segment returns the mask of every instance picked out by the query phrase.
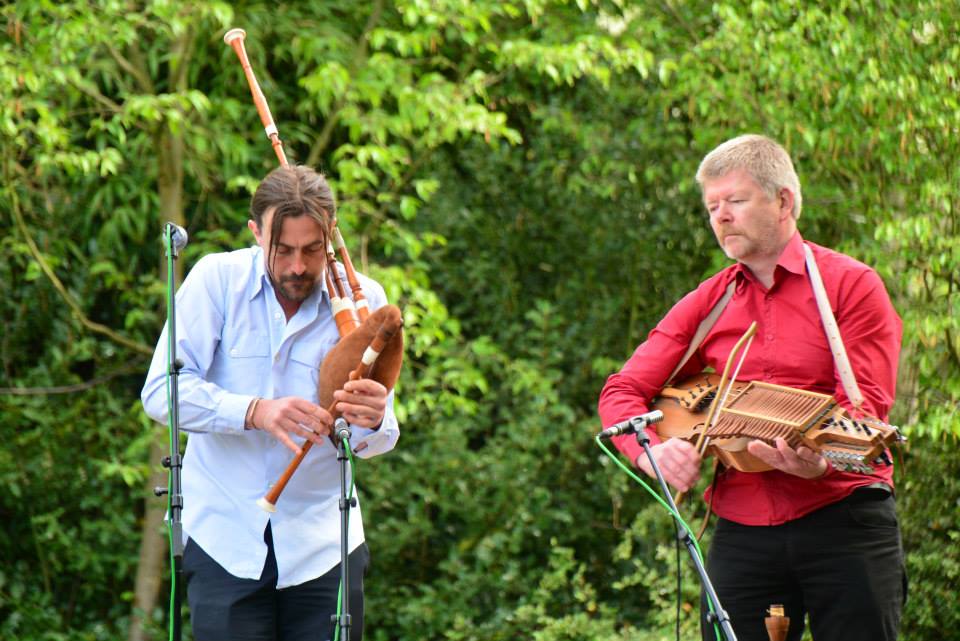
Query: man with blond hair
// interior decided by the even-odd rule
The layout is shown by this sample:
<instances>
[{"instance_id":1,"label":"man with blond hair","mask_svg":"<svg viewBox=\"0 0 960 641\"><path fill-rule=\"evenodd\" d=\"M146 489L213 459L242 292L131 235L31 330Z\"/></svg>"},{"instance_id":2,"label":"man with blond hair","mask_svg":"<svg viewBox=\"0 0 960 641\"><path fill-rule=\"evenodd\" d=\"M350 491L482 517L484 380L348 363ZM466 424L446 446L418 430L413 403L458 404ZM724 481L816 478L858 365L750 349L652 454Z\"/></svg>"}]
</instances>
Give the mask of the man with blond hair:
<instances>
[{"instance_id":1,"label":"man with blond hair","mask_svg":"<svg viewBox=\"0 0 960 641\"><path fill-rule=\"evenodd\" d=\"M796 229L801 210L801 187L790 156L778 143L762 135L745 135L726 141L704 157L696 176L713 231L723 252L736 262L700 284L673 307L618 372L609 377L599 399L599 415L606 426L645 412L680 363L673 380L681 380L708 367L721 371L734 345L754 320L757 324L756 338L741 367L737 380L756 380L833 395L847 410L853 407L835 363L813 291L805 256L808 247L820 274L862 397L861 410L884 421L893 403L902 325L876 272L852 258L804 240ZM893 496L892 465L876 466L870 474L842 472L807 447L792 448L781 437L772 445L753 440L747 447L751 454L774 469L750 474L733 469L718 469L714 485L705 494L718 518L707 562L708 571L739 640L767 641L764 619L771 604L783 604L791 621L788 640L801 640L806 616L815 641L879 641L896 639L906 588L902 549ZM700 477L701 457L689 442L675 438L661 440L654 427L649 428L653 454L667 482L680 491L692 488ZM624 435L616 441L617 447L648 475L653 476L651 465L635 439ZM698 328L714 308L721 312L698 345L695 341ZM702 638L713 639L713 627L707 623L703 606ZM692 343L694 351L682 361Z\"/></svg>"}]
</instances>

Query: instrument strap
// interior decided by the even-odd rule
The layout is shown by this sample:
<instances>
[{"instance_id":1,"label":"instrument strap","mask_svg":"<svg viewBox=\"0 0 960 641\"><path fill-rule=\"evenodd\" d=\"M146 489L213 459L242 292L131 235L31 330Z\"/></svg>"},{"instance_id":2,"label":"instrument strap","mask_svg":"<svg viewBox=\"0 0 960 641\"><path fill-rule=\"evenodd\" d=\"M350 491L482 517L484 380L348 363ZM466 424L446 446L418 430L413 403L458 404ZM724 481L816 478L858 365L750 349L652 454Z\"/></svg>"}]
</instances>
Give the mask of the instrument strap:
<instances>
[{"instance_id":1,"label":"instrument strap","mask_svg":"<svg viewBox=\"0 0 960 641\"><path fill-rule=\"evenodd\" d=\"M825 332L844 391L854 407L859 410L864 400L851 366L816 262L809 246L804 242L805 261L814 296ZM683 368L706 337L731 299L737 283L735 279L730 282L722 296L698 326L687 350L668 378L664 387L671 385L676 375Z\"/></svg>"},{"instance_id":2,"label":"instrument strap","mask_svg":"<svg viewBox=\"0 0 960 641\"><path fill-rule=\"evenodd\" d=\"M736 279L732 279L727 287L723 295L714 306L709 313L701 322L698 326L687 350L668 378L664 387L668 387L672 384L675 377L702 343L706 336L712 328L731 299L736 286Z\"/></svg>"},{"instance_id":3,"label":"instrument strap","mask_svg":"<svg viewBox=\"0 0 960 641\"><path fill-rule=\"evenodd\" d=\"M835 364L845 393L855 409L859 410L864 400L859 388L851 366L818 268L811 249L805 242L804 249L807 269L823 326L833 355Z\"/></svg>"}]
</instances>

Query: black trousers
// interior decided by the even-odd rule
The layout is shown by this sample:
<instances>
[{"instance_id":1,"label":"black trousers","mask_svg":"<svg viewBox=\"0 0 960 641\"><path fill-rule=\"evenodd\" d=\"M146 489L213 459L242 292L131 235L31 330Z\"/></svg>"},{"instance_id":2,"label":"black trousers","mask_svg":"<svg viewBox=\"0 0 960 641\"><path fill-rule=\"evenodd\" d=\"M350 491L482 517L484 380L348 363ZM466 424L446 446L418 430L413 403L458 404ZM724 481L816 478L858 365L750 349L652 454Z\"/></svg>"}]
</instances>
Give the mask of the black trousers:
<instances>
[{"instance_id":1,"label":"black trousers","mask_svg":"<svg viewBox=\"0 0 960 641\"><path fill-rule=\"evenodd\" d=\"M195 641L326 641L334 637L335 625L330 619L336 612L340 578L340 564L321 577L299 585L277 590L276 585L278 573L270 526L265 529L264 539L268 546L268 557L260 580L238 578L228 573L190 538L184 550L183 565ZM361 641L363 625L363 579L369 564L369 551L364 542L349 555L351 624L349 641Z\"/></svg>"},{"instance_id":2,"label":"black trousers","mask_svg":"<svg viewBox=\"0 0 960 641\"><path fill-rule=\"evenodd\" d=\"M893 497L886 489L859 489L849 497L796 520L777 526L746 526L720 519L708 554L707 569L723 607L729 614L734 632L740 641L769 641L763 621L771 604L783 604L790 619L789 641L801 640L806 615L814 641L892 641L896 639L907 588L901 541ZM705 622L706 602L701 596L701 628L704 641L715 639L714 628Z\"/></svg>"}]
</instances>

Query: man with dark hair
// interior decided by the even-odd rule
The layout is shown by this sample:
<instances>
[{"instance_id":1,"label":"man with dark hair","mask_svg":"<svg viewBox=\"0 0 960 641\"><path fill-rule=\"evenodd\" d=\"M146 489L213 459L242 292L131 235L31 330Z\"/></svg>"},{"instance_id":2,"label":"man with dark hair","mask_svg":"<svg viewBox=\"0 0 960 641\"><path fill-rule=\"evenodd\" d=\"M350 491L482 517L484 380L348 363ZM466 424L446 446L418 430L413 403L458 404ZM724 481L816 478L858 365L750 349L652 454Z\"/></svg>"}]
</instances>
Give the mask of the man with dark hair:
<instances>
[{"instance_id":1,"label":"man with dark hair","mask_svg":"<svg viewBox=\"0 0 960 641\"><path fill-rule=\"evenodd\" d=\"M328 440L333 418L318 402L318 366L339 338L323 283L327 250L336 205L325 177L306 167L279 167L264 179L252 199L249 227L257 241L255 247L205 256L197 262L177 293L177 355L184 364L179 376L180 426L190 434L183 465L184 571L195 639L204 640L332 639L340 578L339 471L335 449ZM338 411L353 425L353 447L365 443L360 456L370 457L392 450L400 435L390 393L374 380L349 381L335 396ZM361 639L363 621L362 579L369 560L358 506L349 519L351 639ZM168 331L163 331L141 396L145 411L155 420L166 423L168 411L165 389ZM279 477L305 439L316 443L290 481L271 515L256 504ZM360 278L371 309L386 304L383 290L374 280Z\"/></svg>"},{"instance_id":2,"label":"man with dark hair","mask_svg":"<svg viewBox=\"0 0 960 641\"><path fill-rule=\"evenodd\" d=\"M847 410L859 403L861 411L885 421L893 401L902 326L877 273L847 256L803 240L796 228L801 209L800 184L789 155L779 144L763 136L746 135L725 142L705 157L697 173L712 230L726 255L737 262L702 283L672 308L619 372L609 377L599 399L599 414L605 426L645 412L692 345L696 348L673 379L678 381L711 367L721 372L731 350L753 320L758 324L756 339L740 369L738 380L756 380L833 395ZM763 621L771 604L784 604L791 621L789 640L800 640L807 615L815 641L895 640L906 589L902 549L893 498L892 466L884 465L865 475L835 470L825 458L803 446L793 449L780 437L772 447L756 439L747 445L749 453L774 469L750 474L733 469L720 470L708 494L719 518L708 557L708 571L739 640L768 640ZM684 492L699 480L701 459L693 445L678 438L662 440L651 427L651 449L667 482ZM856 381L852 387L835 363L811 284L806 259L808 249L821 275ZM619 437L617 447L648 475L653 475L649 461L633 437ZM694 341L701 323L715 307L722 311L699 345ZM703 639L713 639L712 627L703 623Z\"/></svg>"}]
</instances>

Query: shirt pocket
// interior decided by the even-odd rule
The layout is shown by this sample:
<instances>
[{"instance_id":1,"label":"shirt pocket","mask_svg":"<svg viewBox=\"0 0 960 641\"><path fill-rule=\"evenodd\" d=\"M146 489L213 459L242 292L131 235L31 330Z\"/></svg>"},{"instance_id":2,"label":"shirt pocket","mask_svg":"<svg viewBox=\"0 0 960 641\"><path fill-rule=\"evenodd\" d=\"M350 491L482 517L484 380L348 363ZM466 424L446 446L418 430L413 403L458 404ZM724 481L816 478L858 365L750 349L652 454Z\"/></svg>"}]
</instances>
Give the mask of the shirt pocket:
<instances>
[{"instance_id":1,"label":"shirt pocket","mask_svg":"<svg viewBox=\"0 0 960 641\"><path fill-rule=\"evenodd\" d=\"M239 331L224 336L217 348L217 353L207 378L229 392L265 396L270 395L265 383L269 380L271 361L271 352L269 338L266 333Z\"/></svg>"},{"instance_id":2,"label":"shirt pocket","mask_svg":"<svg viewBox=\"0 0 960 641\"><path fill-rule=\"evenodd\" d=\"M310 383L315 395L319 379L319 367L328 353L337 344L337 338L324 340L302 341L294 343L291 347L289 357L290 367L296 370L296 377L309 377Z\"/></svg>"},{"instance_id":3,"label":"shirt pocket","mask_svg":"<svg viewBox=\"0 0 960 641\"><path fill-rule=\"evenodd\" d=\"M270 342L268 336L264 333L242 333L234 336L230 342L222 347L225 354L228 358L242 361L245 359L262 359L269 358L270 354Z\"/></svg>"}]
</instances>

